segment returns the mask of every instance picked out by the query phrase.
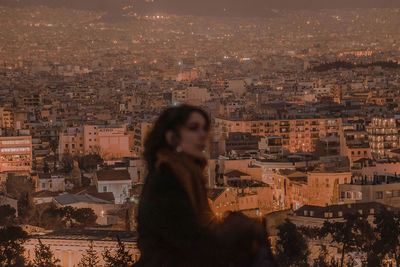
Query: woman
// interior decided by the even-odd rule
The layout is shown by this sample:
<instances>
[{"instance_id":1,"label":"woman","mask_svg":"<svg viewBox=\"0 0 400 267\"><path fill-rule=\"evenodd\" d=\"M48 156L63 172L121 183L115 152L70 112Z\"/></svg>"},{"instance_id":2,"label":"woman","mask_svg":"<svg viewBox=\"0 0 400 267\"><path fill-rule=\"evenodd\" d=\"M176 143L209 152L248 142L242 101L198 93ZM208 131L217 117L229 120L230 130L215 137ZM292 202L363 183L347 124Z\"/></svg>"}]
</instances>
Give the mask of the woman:
<instances>
[{"instance_id":1,"label":"woman","mask_svg":"<svg viewBox=\"0 0 400 267\"><path fill-rule=\"evenodd\" d=\"M201 109L187 105L166 109L158 119L145 142L144 157L148 166L148 173L139 203L138 228L139 237L138 244L142 256L136 266L251 266L255 264L263 265L263 256L266 236L263 234L262 227L242 214L232 213L222 222L218 222L209 205L204 174L207 161L204 151L208 140L210 125L210 120L207 114Z\"/></svg>"}]
</instances>

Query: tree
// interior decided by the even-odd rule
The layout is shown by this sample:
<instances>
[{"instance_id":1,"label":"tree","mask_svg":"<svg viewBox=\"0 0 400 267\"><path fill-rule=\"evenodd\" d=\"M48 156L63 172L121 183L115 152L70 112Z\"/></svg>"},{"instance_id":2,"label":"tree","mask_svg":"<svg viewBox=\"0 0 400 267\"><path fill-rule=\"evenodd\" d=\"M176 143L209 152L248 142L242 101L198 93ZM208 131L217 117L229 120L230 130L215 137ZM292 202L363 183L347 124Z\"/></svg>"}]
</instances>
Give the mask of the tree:
<instances>
[{"instance_id":1,"label":"tree","mask_svg":"<svg viewBox=\"0 0 400 267\"><path fill-rule=\"evenodd\" d=\"M75 208L74 208L70 206L66 206L59 209L59 212L66 224L71 225L72 225L73 221L73 213L74 215Z\"/></svg>"},{"instance_id":2,"label":"tree","mask_svg":"<svg viewBox=\"0 0 400 267\"><path fill-rule=\"evenodd\" d=\"M50 148L55 156L56 154L57 156L56 150L57 152L58 145L58 141L53 139L51 139L49 144Z\"/></svg>"},{"instance_id":3,"label":"tree","mask_svg":"<svg viewBox=\"0 0 400 267\"><path fill-rule=\"evenodd\" d=\"M278 262L280 262L280 265L286 267L305 267L309 266L308 261L308 257L310 254L306 240L297 228L295 224L286 219L285 223L281 224L278 228L279 232L278 235L279 239L277 242L277 254Z\"/></svg>"},{"instance_id":4,"label":"tree","mask_svg":"<svg viewBox=\"0 0 400 267\"><path fill-rule=\"evenodd\" d=\"M76 220L78 222L83 226L92 226L96 224L97 216L91 208L81 208L79 209L75 209L72 214L72 218Z\"/></svg>"},{"instance_id":5,"label":"tree","mask_svg":"<svg viewBox=\"0 0 400 267\"><path fill-rule=\"evenodd\" d=\"M39 216L38 224L42 227L49 229L62 229L70 227L83 227L92 226L96 225L97 216L91 208L85 208L77 209L70 206L66 206L61 208L56 208L53 204L44 210Z\"/></svg>"},{"instance_id":6,"label":"tree","mask_svg":"<svg viewBox=\"0 0 400 267\"><path fill-rule=\"evenodd\" d=\"M375 233L377 234L377 238L375 243L374 248L378 255L373 259L379 263L387 256L391 256L395 259L397 267L400 267L400 222L399 217L392 212L384 208L375 216Z\"/></svg>"},{"instance_id":7,"label":"tree","mask_svg":"<svg viewBox=\"0 0 400 267\"><path fill-rule=\"evenodd\" d=\"M91 171L96 169L98 164L104 163L103 162L103 160L99 154L91 154L80 157L78 160L80 170L88 171Z\"/></svg>"},{"instance_id":8,"label":"tree","mask_svg":"<svg viewBox=\"0 0 400 267\"><path fill-rule=\"evenodd\" d=\"M38 222L39 226L43 227L47 229L64 229L68 223L68 221L65 217L64 212L62 209L58 209L53 205L55 204L51 204L49 207L45 208L42 212L38 211L39 213L39 218ZM37 210L39 210L41 206L37 205Z\"/></svg>"},{"instance_id":9,"label":"tree","mask_svg":"<svg viewBox=\"0 0 400 267\"><path fill-rule=\"evenodd\" d=\"M58 267L61 265L58 265L59 260L54 257L53 253L50 248L50 246L43 244L39 238L38 240L39 244L35 246L35 257L33 261L35 267Z\"/></svg>"},{"instance_id":10,"label":"tree","mask_svg":"<svg viewBox=\"0 0 400 267\"><path fill-rule=\"evenodd\" d=\"M32 197L30 192L29 191L20 195L20 196L17 203L18 205L18 214L21 219L23 219L27 220L33 215L34 211L34 205Z\"/></svg>"},{"instance_id":11,"label":"tree","mask_svg":"<svg viewBox=\"0 0 400 267\"><path fill-rule=\"evenodd\" d=\"M63 169L65 173L67 173L71 172L74 167L74 161L72 155L69 153L64 153L62 159Z\"/></svg>"},{"instance_id":12,"label":"tree","mask_svg":"<svg viewBox=\"0 0 400 267\"><path fill-rule=\"evenodd\" d=\"M342 245L341 254L340 267L343 267L345 255L349 252L357 250L363 251L369 248L368 244L369 244L373 237L372 235L373 231L368 221L364 218L358 214L345 214L344 216L345 222L331 222L327 220L325 221L321 230L321 236L325 236L329 234L332 239L332 242Z\"/></svg>"},{"instance_id":13,"label":"tree","mask_svg":"<svg viewBox=\"0 0 400 267\"><path fill-rule=\"evenodd\" d=\"M78 263L78 267L95 267L99 266L99 260L97 255L93 247L93 241L90 241L90 243L89 247L86 251L86 252L82 257L79 264Z\"/></svg>"},{"instance_id":14,"label":"tree","mask_svg":"<svg viewBox=\"0 0 400 267\"><path fill-rule=\"evenodd\" d=\"M337 267L337 262L333 258L329 260L327 259L328 257L328 252L325 246L322 246L318 258L316 258L313 262L313 267Z\"/></svg>"},{"instance_id":15,"label":"tree","mask_svg":"<svg viewBox=\"0 0 400 267\"><path fill-rule=\"evenodd\" d=\"M0 207L0 226L8 225L12 225L14 223L16 215L15 217L16 210L15 209L9 205L3 205L1 206Z\"/></svg>"},{"instance_id":16,"label":"tree","mask_svg":"<svg viewBox=\"0 0 400 267\"><path fill-rule=\"evenodd\" d=\"M9 267L14 267L27 266L25 257L24 256L24 250L23 243L27 240L28 236L26 232L22 230L22 228L15 226L8 226L0 229L0 266Z\"/></svg>"},{"instance_id":17,"label":"tree","mask_svg":"<svg viewBox=\"0 0 400 267\"><path fill-rule=\"evenodd\" d=\"M6 190L8 194L12 195L17 198L20 198L20 196L25 194L28 192L33 193L35 188L35 184L33 180L31 179L27 179L26 177L16 176L9 176L6 181Z\"/></svg>"},{"instance_id":18,"label":"tree","mask_svg":"<svg viewBox=\"0 0 400 267\"><path fill-rule=\"evenodd\" d=\"M50 168L47 162L47 161L44 162L43 171L45 173L49 173L50 172Z\"/></svg>"},{"instance_id":19,"label":"tree","mask_svg":"<svg viewBox=\"0 0 400 267\"><path fill-rule=\"evenodd\" d=\"M106 250L103 255L103 256L105 263L105 267L129 267L133 265L134 261L131 254L125 248L125 246L118 236L117 237L117 241L118 241L117 245L117 249L115 253L111 253L110 250Z\"/></svg>"}]
</instances>

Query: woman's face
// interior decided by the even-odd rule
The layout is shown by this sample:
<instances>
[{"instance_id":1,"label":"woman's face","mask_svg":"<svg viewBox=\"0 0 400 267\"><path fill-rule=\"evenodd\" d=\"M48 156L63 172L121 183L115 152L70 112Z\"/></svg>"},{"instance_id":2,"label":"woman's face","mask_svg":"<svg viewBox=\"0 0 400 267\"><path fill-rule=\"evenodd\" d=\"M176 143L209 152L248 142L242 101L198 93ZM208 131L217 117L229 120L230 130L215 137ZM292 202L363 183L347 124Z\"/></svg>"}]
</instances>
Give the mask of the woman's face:
<instances>
[{"instance_id":1,"label":"woman's face","mask_svg":"<svg viewBox=\"0 0 400 267\"><path fill-rule=\"evenodd\" d=\"M207 144L209 130L205 118L200 113L196 112L192 112L188 120L185 125L181 128L180 133L180 143L179 145L182 151L188 154L198 158L206 158L205 151Z\"/></svg>"}]
</instances>

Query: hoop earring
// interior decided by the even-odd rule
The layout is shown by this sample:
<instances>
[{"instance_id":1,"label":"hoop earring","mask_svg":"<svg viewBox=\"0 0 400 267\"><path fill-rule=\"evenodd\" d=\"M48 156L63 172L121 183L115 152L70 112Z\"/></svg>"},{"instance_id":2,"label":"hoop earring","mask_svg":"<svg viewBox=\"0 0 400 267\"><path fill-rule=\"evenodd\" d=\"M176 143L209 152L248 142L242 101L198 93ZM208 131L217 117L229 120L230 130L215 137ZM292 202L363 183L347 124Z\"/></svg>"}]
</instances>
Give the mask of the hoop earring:
<instances>
[{"instance_id":1,"label":"hoop earring","mask_svg":"<svg viewBox=\"0 0 400 267\"><path fill-rule=\"evenodd\" d=\"M183 151L182 147L181 146L177 146L176 148L176 152L178 152L178 153Z\"/></svg>"}]
</instances>

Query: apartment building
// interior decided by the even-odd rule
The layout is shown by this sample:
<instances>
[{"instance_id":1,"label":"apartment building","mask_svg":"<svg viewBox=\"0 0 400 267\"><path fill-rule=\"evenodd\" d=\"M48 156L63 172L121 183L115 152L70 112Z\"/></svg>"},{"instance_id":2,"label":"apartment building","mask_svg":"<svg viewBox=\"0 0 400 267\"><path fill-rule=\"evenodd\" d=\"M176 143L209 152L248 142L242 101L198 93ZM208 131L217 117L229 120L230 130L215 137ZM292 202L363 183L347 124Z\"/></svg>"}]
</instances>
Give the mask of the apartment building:
<instances>
[{"instance_id":1,"label":"apartment building","mask_svg":"<svg viewBox=\"0 0 400 267\"><path fill-rule=\"evenodd\" d=\"M398 132L398 128L396 122L394 118L373 118L371 122L367 127L368 136L370 144L372 156L377 159L385 158L390 150L398 147L399 141Z\"/></svg>"},{"instance_id":2,"label":"apartment building","mask_svg":"<svg viewBox=\"0 0 400 267\"><path fill-rule=\"evenodd\" d=\"M59 147L60 159L65 153L69 153L73 155L83 155L93 153L99 154L101 156L105 159L114 159L126 156L130 156L129 139L125 126L86 125L81 127L71 127L64 129L60 134Z\"/></svg>"},{"instance_id":3,"label":"apartment building","mask_svg":"<svg viewBox=\"0 0 400 267\"><path fill-rule=\"evenodd\" d=\"M302 151L314 151L318 140L325 137L332 136L339 136L339 130L341 122L341 118L309 119L274 120L251 120L247 121L241 120L230 120L222 118L215 118L215 127L216 133L223 138L227 138L230 132L246 132L256 136L266 137L267 136L282 136L282 148L291 152Z\"/></svg>"},{"instance_id":4,"label":"apartment building","mask_svg":"<svg viewBox=\"0 0 400 267\"><path fill-rule=\"evenodd\" d=\"M32 169L32 137L27 135L23 135L19 136L0 136L0 172L20 172L29 174Z\"/></svg>"}]
</instances>

